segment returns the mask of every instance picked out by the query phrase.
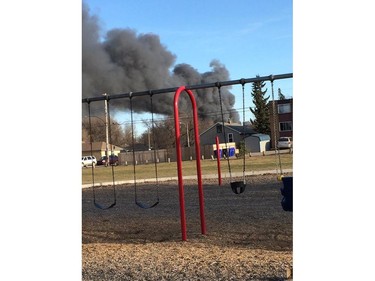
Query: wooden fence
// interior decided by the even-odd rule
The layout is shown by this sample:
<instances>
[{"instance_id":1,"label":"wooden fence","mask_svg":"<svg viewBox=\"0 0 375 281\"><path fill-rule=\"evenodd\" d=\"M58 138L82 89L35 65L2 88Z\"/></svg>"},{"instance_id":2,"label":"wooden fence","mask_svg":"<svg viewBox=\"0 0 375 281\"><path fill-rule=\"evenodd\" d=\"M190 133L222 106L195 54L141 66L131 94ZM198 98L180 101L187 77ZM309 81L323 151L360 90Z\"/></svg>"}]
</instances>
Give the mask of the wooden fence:
<instances>
[{"instance_id":1,"label":"wooden fence","mask_svg":"<svg viewBox=\"0 0 375 281\"><path fill-rule=\"evenodd\" d=\"M155 161L160 162L176 162L176 148L171 148L169 149L161 149L154 151L155 150L141 151L135 151L134 156L137 165L142 164L155 163ZM119 165L133 165L133 152L122 152L118 154L119 160ZM182 161L194 160L196 159L195 150L195 146L191 147L182 147ZM201 159L211 159L214 154L213 150L212 145L201 146Z\"/></svg>"}]
</instances>

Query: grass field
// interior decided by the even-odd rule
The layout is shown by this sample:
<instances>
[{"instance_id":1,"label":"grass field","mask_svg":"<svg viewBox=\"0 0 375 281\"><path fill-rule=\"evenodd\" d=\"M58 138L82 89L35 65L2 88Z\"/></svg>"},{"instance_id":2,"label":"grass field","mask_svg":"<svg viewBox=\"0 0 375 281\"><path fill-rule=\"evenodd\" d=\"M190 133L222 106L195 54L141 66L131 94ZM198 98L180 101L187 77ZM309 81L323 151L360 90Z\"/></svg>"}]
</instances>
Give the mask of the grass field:
<instances>
[{"instance_id":1,"label":"grass field","mask_svg":"<svg viewBox=\"0 0 375 281\"><path fill-rule=\"evenodd\" d=\"M120 181L133 180L133 171L134 167L131 165L125 166L121 166L112 167L96 166L95 170L90 167L86 168L82 168L82 184L88 184L92 183L92 171L94 174L95 182L111 182L113 178L112 177L114 174L115 181ZM247 157L245 161L246 162L245 171L251 171L276 170L279 163L279 158L274 155L268 155L266 156L257 156ZM170 163L158 163L157 166L158 178L169 177L177 177L177 165L175 161ZM155 165L151 163L136 166L136 176L137 180L155 178ZM201 160L202 176L206 175L217 174L217 164L216 160ZM183 176L187 176L196 175L196 162L194 161L183 161ZM293 154L280 154L282 169L291 169L293 165ZM232 173L242 173L243 167L243 159L230 159L230 167ZM228 165L227 160L221 159L221 174L228 173Z\"/></svg>"}]
</instances>

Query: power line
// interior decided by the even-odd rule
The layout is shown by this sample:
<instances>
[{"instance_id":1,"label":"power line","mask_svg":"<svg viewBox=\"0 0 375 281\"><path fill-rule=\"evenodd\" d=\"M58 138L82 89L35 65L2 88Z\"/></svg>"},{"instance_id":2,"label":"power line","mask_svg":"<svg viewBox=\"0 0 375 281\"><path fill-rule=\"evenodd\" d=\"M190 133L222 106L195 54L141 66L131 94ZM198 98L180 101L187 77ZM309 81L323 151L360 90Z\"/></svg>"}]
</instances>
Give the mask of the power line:
<instances>
[{"instance_id":1,"label":"power line","mask_svg":"<svg viewBox=\"0 0 375 281\"><path fill-rule=\"evenodd\" d=\"M198 117L204 117L206 120L207 118L208 117L218 116L222 113L220 111L210 111L212 112L207 112L203 114L198 114ZM163 121L174 120L174 117L172 116L165 115L165 117L155 118L154 117L154 121ZM222 112L225 114L229 114L235 112L239 113L243 112L243 109L241 108L234 109L236 108ZM149 121L151 121L151 119L147 118L144 118L140 119L133 119L133 123L141 123ZM193 117L185 114L181 114L183 115L180 115L180 119L190 119ZM131 122L127 120L120 123L118 124L122 124L129 123ZM245 109L245 112L249 110Z\"/></svg>"}]
</instances>

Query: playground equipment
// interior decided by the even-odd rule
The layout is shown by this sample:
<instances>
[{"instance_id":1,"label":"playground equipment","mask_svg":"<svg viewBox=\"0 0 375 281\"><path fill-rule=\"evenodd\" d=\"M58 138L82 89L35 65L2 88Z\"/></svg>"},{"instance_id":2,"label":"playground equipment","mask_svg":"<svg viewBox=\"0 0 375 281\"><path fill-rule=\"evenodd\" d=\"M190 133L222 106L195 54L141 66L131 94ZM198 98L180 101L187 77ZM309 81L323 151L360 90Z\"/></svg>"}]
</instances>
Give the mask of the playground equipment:
<instances>
[{"instance_id":1,"label":"playground equipment","mask_svg":"<svg viewBox=\"0 0 375 281\"><path fill-rule=\"evenodd\" d=\"M220 151L219 138L217 135L215 139L216 145L216 155L217 161L218 177L218 183L220 187L222 183L221 173L220 160Z\"/></svg>"},{"instance_id":2,"label":"playground equipment","mask_svg":"<svg viewBox=\"0 0 375 281\"><path fill-rule=\"evenodd\" d=\"M186 220L185 207L184 192L182 172L182 167L181 138L179 115L178 102L181 92L185 91L189 96L190 100L192 104L193 114L194 130L195 144L196 160L197 178L198 182L199 202L200 209L201 231L202 234L206 234L206 226L204 212L204 202L203 193L202 178L200 156L200 144L198 122L198 116L196 103L195 98L191 90L186 89L185 86L181 86L176 90L174 98L174 108L176 147L177 164L178 172L179 191L180 209L182 240L186 241L187 237L186 226Z\"/></svg>"},{"instance_id":3,"label":"playground equipment","mask_svg":"<svg viewBox=\"0 0 375 281\"><path fill-rule=\"evenodd\" d=\"M230 185L232 190L235 194L239 194L244 192L246 186L245 171L246 167L245 158L245 154L243 151L243 160L242 181L233 181L232 178L232 173L231 168L230 161L229 157L226 157L227 161L230 180ZM221 83L217 81L216 85L218 89L219 95L220 105L220 109L222 121L222 126L223 130L222 131L224 139L226 150L227 152L228 150L228 143L227 136L225 130L224 116L223 111L222 102L221 87ZM243 145L244 143L245 133L245 105L244 90L244 86L245 84L244 79L241 79L240 82L242 86L243 109L243 119L242 124L243 122L242 143ZM244 144L243 146L243 150L244 148ZM216 152L219 153L219 151Z\"/></svg>"},{"instance_id":4,"label":"playground equipment","mask_svg":"<svg viewBox=\"0 0 375 281\"><path fill-rule=\"evenodd\" d=\"M283 186L280 190L283 197L281 201L281 204L284 211L293 211L293 177L282 177Z\"/></svg>"},{"instance_id":5,"label":"playground equipment","mask_svg":"<svg viewBox=\"0 0 375 281\"><path fill-rule=\"evenodd\" d=\"M276 128L277 130L276 121L276 105L274 95L274 80L272 76L270 81L271 85L273 113L273 123L275 135L274 138L274 142L276 162L276 166L277 180L282 181L283 185L280 189L281 193L283 196L281 203L282 207L284 211L293 211L293 177L285 177L283 173L282 167L282 163L279 148L277 144L277 139Z\"/></svg>"},{"instance_id":6,"label":"playground equipment","mask_svg":"<svg viewBox=\"0 0 375 281\"><path fill-rule=\"evenodd\" d=\"M274 143L276 162L276 166L277 178L280 182L281 181L284 175L283 174L281 158L279 149L277 143L277 135L276 112L276 105L274 95L274 87L273 78L271 75L271 81L270 79L271 84L272 104L273 120L274 134L275 134L274 139Z\"/></svg>"},{"instance_id":7,"label":"playground equipment","mask_svg":"<svg viewBox=\"0 0 375 281\"><path fill-rule=\"evenodd\" d=\"M133 115L133 105L132 100L133 96L130 92L129 98L130 108L131 121L132 137L132 144L133 166L133 175L134 183L135 197L135 201L136 205L144 209L147 209L152 208L159 204L159 197L158 186L159 188L158 179L157 164L156 155L155 138L153 139L154 155L154 162L155 166L154 170L155 172L156 186L155 184L156 192L156 201L152 204L146 205L148 204L143 203L138 200L137 189L136 169L135 148L134 126ZM154 129L154 118L153 114L154 112L152 98L152 92L150 92L150 100L152 120L152 129Z\"/></svg>"},{"instance_id":8,"label":"playground equipment","mask_svg":"<svg viewBox=\"0 0 375 281\"><path fill-rule=\"evenodd\" d=\"M116 205L117 198L116 194L115 179L115 175L114 168L112 165L112 182L113 198L113 202L107 206L105 207L97 202L96 199L95 184L95 180L94 165L92 165L91 176L92 174L92 180L93 200L94 206L102 210L106 210L110 209ZM90 139L91 155L93 155L92 140L92 133L91 118L91 114L90 101L87 102L88 107L89 121L89 131ZM109 114L109 104L107 99L104 101L106 102L106 106L105 107ZM110 129L110 123L112 122L105 121L109 124L108 125L109 136L111 136ZM113 154L112 145L111 147L111 155ZM110 114L106 115L110 117ZM109 141L111 142L111 138ZM105 97L108 98L108 96Z\"/></svg>"},{"instance_id":9,"label":"playground equipment","mask_svg":"<svg viewBox=\"0 0 375 281\"><path fill-rule=\"evenodd\" d=\"M272 81L279 79L293 78L293 73L288 73L286 74L274 75L244 79L219 82L170 88L132 92L110 96L86 98L82 99L82 103L87 103L89 108L89 116L90 114L90 102L104 100L108 102L111 99L115 99L130 98L130 100L135 96L139 96L159 94L175 92L174 101L174 113L177 161L179 190L180 212L182 239L185 242L187 238L186 229L186 221L184 197L184 192L182 172L182 160L180 142L181 137L178 110L178 100L181 93L186 92L189 96L193 107L194 123L195 145L197 174L199 197L201 225L201 230L202 234L206 234L206 227L204 213L204 204L200 158L200 146L198 124L198 118L196 102L192 90L218 87L229 86L237 84L241 84L244 98L244 85L247 83L251 83L261 81ZM243 163L243 181L231 182L231 189L237 194L241 193L245 190L246 184L244 174L245 176L245 166ZM96 207L103 209L109 209L116 205L116 191L114 183L114 173L113 175L113 180L114 202L108 207L105 208L95 202L94 175L93 176L94 203ZM137 205L141 207L150 207L156 206L159 199L153 204L149 206L145 206L136 199ZM134 174L134 178L136 182L136 178Z\"/></svg>"}]
</instances>

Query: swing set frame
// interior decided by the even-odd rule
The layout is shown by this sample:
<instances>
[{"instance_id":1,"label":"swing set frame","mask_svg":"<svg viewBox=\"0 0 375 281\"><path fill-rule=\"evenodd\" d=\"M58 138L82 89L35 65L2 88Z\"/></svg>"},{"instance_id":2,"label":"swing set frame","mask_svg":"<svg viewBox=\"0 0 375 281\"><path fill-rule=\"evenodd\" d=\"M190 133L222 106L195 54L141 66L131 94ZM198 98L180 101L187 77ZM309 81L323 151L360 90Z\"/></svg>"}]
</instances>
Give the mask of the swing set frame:
<instances>
[{"instance_id":1,"label":"swing set frame","mask_svg":"<svg viewBox=\"0 0 375 281\"><path fill-rule=\"evenodd\" d=\"M201 232L204 236L206 233L206 226L204 210L204 201L202 181L202 175L200 159L200 145L198 123L198 116L195 98L192 90L218 87L229 86L240 84L243 86L248 83L251 83L263 81L271 81L272 84L274 80L293 78L293 73L289 73L285 74L273 75L258 77L225 81L221 81L196 85L184 86L152 90L148 90L137 92L130 92L122 94L112 95L107 95L104 97L94 97L82 99L82 103L89 103L94 101L98 101L116 99L131 98L135 96L142 96L175 92L174 101L174 115L176 146L178 176L179 190L180 212L182 240L187 241L186 216L185 212L184 189L182 171L182 167L181 144L180 145L181 136L179 120L178 101L181 93L186 92L189 96L193 108L194 128L195 141L196 163L198 186L200 211L201 227Z\"/></svg>"}]
</instances>

